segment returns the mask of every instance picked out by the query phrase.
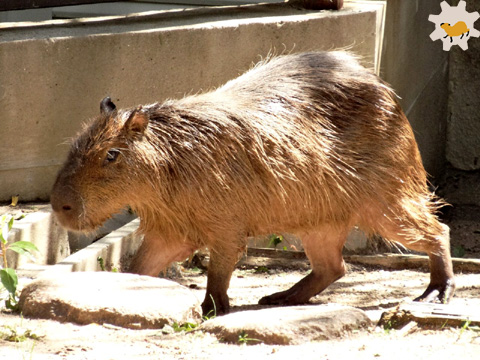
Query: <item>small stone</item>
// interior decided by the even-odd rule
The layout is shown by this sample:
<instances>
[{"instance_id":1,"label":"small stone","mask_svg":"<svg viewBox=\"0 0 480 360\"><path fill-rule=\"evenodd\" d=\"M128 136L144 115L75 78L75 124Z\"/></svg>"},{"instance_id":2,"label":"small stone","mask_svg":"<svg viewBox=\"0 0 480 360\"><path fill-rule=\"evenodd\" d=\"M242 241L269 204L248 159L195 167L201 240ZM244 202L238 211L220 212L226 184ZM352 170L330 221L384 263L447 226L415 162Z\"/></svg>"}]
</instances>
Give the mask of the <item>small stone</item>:
<instances>
[{"instance_id":1,"label":"small stone","mask_svg":"<svg viewBox=\"0 0 480 360\"><path fill-rule=\"evenodd\" d=\"M200 302L190 289L169 280L131 274L104 272L75 272L40 278L27 285L23 290L20 297L20 308L24 316L85 324L97 323L102 324L106 323L126 328L143 329L160 329L167 324L191 322L199 322L201 318Z\"/></svg>"}]
</instances>

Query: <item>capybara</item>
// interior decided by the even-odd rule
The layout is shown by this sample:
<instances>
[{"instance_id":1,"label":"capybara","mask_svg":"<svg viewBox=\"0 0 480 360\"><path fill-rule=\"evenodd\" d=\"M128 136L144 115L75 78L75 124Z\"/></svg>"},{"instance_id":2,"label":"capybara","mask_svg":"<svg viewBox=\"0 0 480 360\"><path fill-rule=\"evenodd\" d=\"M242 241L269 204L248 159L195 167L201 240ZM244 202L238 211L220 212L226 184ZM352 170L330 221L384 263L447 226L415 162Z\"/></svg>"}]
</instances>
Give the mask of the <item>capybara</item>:
<instances>
[{"instance_id":1,"label":"capybara","mask_svg":"<svg viewBox=\"0 0 480 360\"><path fill-rule=\"evenodd\" d=\"M429 255L431 274L429 287L415 300L448 302L455 289L449 245L449 228L439 222L436 212L443 203L429 191L426 175L412 130L391 88L376 76L361 66L355 57L345 52L313 52L294 55L278 56L262 62L241 76L210 92L173 100L121 110L107 97L101 103L99 116L75 138L66 162L59 173L51 195L51 205L60 222L69 229L86 232L97 227L112 215L129 205L140 216L144 241L132 263L131 272L155 276L171 262L183 260L197 249L207 247L210 252L206 297L202 305L205 314L214 308L221 314L229 310L227 291L234 267L245 246L247 236L283 232L297 234L301 239L312 268L312 272L288 290L261 298L260 304L292 305L304 303L345 274L342 249L351 228L357 226L365 231Z\"/></svg>"}]
</instances>

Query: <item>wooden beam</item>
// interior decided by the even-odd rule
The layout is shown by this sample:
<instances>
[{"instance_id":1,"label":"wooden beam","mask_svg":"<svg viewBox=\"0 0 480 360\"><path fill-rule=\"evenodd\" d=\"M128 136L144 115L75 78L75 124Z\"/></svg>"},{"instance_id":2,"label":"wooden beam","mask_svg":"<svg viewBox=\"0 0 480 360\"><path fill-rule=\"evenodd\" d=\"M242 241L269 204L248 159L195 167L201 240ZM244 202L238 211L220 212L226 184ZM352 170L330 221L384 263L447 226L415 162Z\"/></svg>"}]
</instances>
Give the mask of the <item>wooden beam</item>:
<instances>
[{"instance_id":1,"label":"wooden beam","mask_svg":"<svg viewBox=\"0 0 480 360\"><path fill-rule=\"evenodd\" d=\"M344 259L347 263L358 264L369 266L378 266L394 270L413 269L429 269L429 261L428 256L424 256L408 254L382 254L380 255L345 255ZM303 251L295 251L260 248L255 248L249 247L247 250L247 256L273 258L294 259L298 260L307 258ZM472 259L452 258L454 272L480 273L480 259Z\"/></svg>"},{"instance_id":2,"label":"wooden beam","mask_svg":"<svg viewBox=\"0 0 480 360\"><path fill-rule=\"evenodd\" d=\"M250 256L257 257L278 258L289 259L306 260L307 258L305 252L301 251L297 251L281 250L265 248L257 248L247 247L247 255Z\"/></svg>"},{"instance_id":3,"label":"wooden beam","mask_svg":"<svg viewBox=\"0 0 480 360\"><path fill-rule=\"evenodd\" d=\"M384 254L382 255L356 255L344 256L345 261L356 264L379 266L396 270L422 268L428 268L429 264L429 260L427 256L394 254ZM480 259L474 259L452 258L454 272L467 272L480 273Z\"/></svg>"},{"instance_id":4,"label":"wooden beam","mask_svg":"<svg viewBox=\"0 0 480 360\"><path fill-rule=\"evenodd\" d=\"M312 10L340 10L343 6L343 0L289 0L288 3L295 7L297 7Z\"/></svg>"},{"instance_id":5,"label":"wooden beam","mask_svg":"<svg viewBox=\"0 0 480 360\"><path fill-rule=\"evenodd\" d=\"M445 304L439 304L416 302L401 304L395 308L387 311L382 314L379 324L385 328L401 329L406 325L412 322L422 325L431 325L441 327L448 326L461 327L466 323L470 326L476 326L480 325L480 313L476 306Z\"/></svg>"}]
</instances>

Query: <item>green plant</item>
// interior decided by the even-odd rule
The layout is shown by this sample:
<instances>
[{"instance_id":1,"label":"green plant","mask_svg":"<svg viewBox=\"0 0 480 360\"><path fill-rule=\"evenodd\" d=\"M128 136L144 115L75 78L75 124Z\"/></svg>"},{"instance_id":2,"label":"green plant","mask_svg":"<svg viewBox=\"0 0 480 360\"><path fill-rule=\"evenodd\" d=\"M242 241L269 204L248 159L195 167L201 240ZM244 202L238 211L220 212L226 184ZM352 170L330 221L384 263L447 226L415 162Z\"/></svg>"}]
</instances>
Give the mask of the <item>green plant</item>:
<instances>
[{"instance_id":1,"label":"green plant","mask_svg":"<svg viewBox=\"0 0 480 360\"><path fill-rule=\"evenodd\" d=\"M205 315L203 315L201 323L197 323L187 322L181 324L174 322L171 326L167 324L161 331L162 332L154 335L155 337L161 334L165 335L166 334L170 334L174 332L178 333L179 332L185 332L187 333L197 329L200 324L216 317L216 308L215 303L212 296L210 294L213 303L214 309L210 311Z\"/></svg>"},{"instance_id":2,"label":"green plant","mask_svg":"<svg viewBox=\"0 0 480 360\"><path fill-rule=\"evenodd\" d=\"M216 316L216 314L214 310L210 310L207 314L202 316L202 321L204 322L215 318Z\"/></svg>"},{"instance_id":3,"label":"green plant","mask_svg":"<svg viewBox=\"0 0 480 360\"><path fill-rule=\"evenodd\" d=\"M452 252L453 257L463 258L464 257L466 252L464 247L461 245L457 245L453 247Z\"/></svg>"},{"instance_id":4,"label":"green plant","mask_svg":"<svg viewBox=\"0 0 480 360\"><path fill-rule=\"evenodd\" d=\"M107 271L105 265L105 263L103 257L99 256L97 258L97 262L98 262L101 269L101 271ZM111 272L116 273L120 272L119 271L117 267L112 267L111 270Z\"/></svg>"},{"instance_id":5,"label":"green plant","mask_svg":"<svg viewBox=\"0 0 480 360\"><path fill-rule=\"evenodd\" d=\"M470 320L465 320L463 323L462 327L461 325L460 331L458 336L457 341L459 341L462 335L465 331L469 329L469 326L471 322Z\"/></svg>"},{"instance_id":6,"label":"green plant","mask_svg":"<svg viewBox=\"0 0 480 360\"><path fill-rule=\"evenodd\" d=\"M174 322L172 326L173 330L176 332L183 332L181 331L189 332L195 330L199 325L199 324L188 322L181 324L181 325L175 322Z\"/></svg>"},{"instance_id":7,"label":"green plant","mask_svg":"<svg viewBox=\"0 0 480 360\"><path fill-rule=\"evenodd\" d=\"M4 330L0 330L0 337L7 341L12 342L23 342L28 339L37 340L41 337L30 330L20 327L4 326Z\"/></svg>"},{"instance_id":8,"label":"green plant","mask_svg":"<svg viewBox=\"0 0 480 360\"><path fill-rule=\"evenodd\" d=\"M465 320L460 328L460 330L457 338L457 342L460 340L464 332L467 331L480 332L480 326L475 325L471 326L471 320L467 319L468 320Z\"/></svg>"},{"instance_id":9,"label":"green plant","mask_svg":"<svg viewBox=\"0 0 480 360\"><path fill-rule=\"evenodd\" d=\"M5 304L8 309L15 311L18 309L18 298L17 293L18 277L14 269L8 267L7 252L9 250L16 252L21 255L27 255L33 258L34 253L38 252L38 248L30 242L24 241L20 241L9 244L7 243L9 234L14 224L14 216L3 215L0 219L0 237L1 255L3 259L3 268L0 269L0 279L3 286L7 290L8 294Z\"/></svg>"},{"instance_id":10,"label":"green plant","mask_svg":"<svg viewBox=\"0 0 480 360\"><path fill-rule=\"evenodd\" d=\"M254 272L258 274L265 273L269 273L269 269L267 267L263 266L259 266L257 267L256 267Z\"/></svg>"},{"instance_id":11,"label":"green plant","mask_svg":"<svg viewBox=\"0 0 480 360\"><path fill-rule=\"evenodd\" d=\"M212 295L210 293L209 295L212 301L213 306L213 310L210 310L207 314L202 316L202 320L205 321L215 318L217 315L215 300L214 300Z\"/></svg>"},{"instance_id":12,"label":"green plant","mask_svg":"<svg viewBox=\"0 0 480 360\"><path fill-rule=\"evenodd\" d=\"M251 342L261 342L261 340L253 338L249 338L247 333L243 330L239 335L238 338L238 342L241 344L247 344Z\"/></svg>"},{"instance_id":13,"label":"green plant","mask_svg":"<svg viewBox=\"0 0 480 360\"><path fill-rule=\"evenodd\" d=\"M273 234L269 236L269 245L267 246L271 247L276 248L279 244L283 242L284 239L282 235L279 235Z\"/></svg>"},{"instance_id":14,"label":"green plant","mask_svg":"<svg viewBox=\"0 0 480 360\"><path fill-rule=\"evenodd\" d=\"M101 269L101 271L106 271L104 263L104 259L100 256L97 257L97 262L98 262Z\"/></svg>"}]
</instances>

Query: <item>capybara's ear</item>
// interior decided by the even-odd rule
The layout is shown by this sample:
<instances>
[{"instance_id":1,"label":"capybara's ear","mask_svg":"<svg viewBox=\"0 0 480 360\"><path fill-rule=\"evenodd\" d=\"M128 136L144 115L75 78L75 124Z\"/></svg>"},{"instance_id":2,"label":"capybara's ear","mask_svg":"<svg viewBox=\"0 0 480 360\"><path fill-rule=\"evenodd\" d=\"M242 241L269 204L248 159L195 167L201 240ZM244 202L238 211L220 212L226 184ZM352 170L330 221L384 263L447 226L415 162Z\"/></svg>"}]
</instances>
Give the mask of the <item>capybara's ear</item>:
<instances>
[{"instance_id":1,"label":"capybara's ear","mask_svg":"<svg viewBox=\"0 0 480 360\"><path fill-rule=\"evenodd\" d=\"M149 118L147 113L141 108L143 107L139 107L132 112L127 120L124 125L124 129L128 135L138 136L142 136L147 128L149 122Z\"/></svg>"},{"instance_id":2,"label":"capybara's ear","mask_svg":"<svg viewBox=\"0 0 480 360\"><path fill-rule=\"evenodd\" d=\"M101 101L100 106L100 110L101 114L105 115L109 115L110 114L114 111L116 110L116 105L112 102L111 98L107 96Z\"/></svg>"}]
</instances>

